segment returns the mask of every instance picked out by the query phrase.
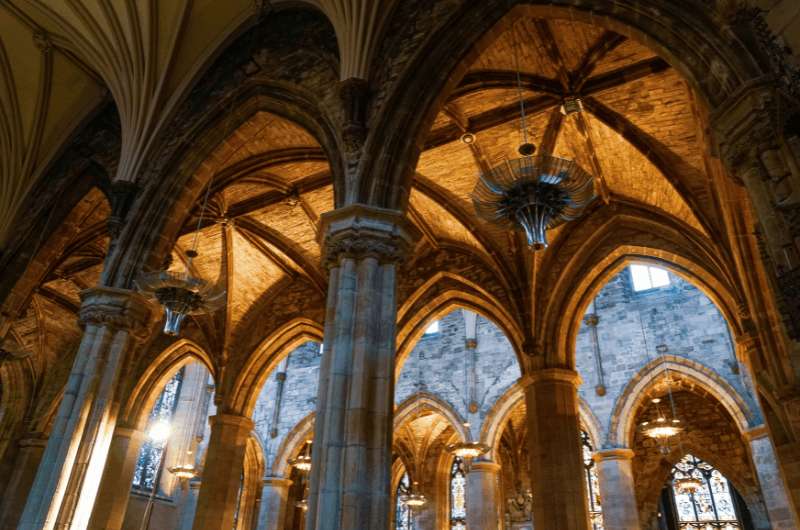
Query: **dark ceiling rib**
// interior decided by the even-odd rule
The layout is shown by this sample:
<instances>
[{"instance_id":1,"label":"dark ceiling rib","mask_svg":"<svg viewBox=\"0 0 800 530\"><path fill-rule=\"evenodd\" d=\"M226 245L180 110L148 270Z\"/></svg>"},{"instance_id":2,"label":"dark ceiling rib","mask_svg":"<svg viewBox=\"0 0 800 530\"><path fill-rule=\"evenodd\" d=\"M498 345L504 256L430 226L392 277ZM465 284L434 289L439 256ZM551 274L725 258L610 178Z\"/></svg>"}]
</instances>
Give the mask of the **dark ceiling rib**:
<instances>
[{"instance_id":1,"label":"dark ceiling rib","mask_svg":"<svg viewBox=\"0 0 800 530\"><path fill-rule=\"evenodd\" d=\"M592 139L589 124L582 111L575 114L576 125L579 132L583 138L588 151L594 175L597 180L601 198L602 198L604 203L608 204L610 200L610 192L604 175L602 169L597 152Z\"/></svg>"},{"instance_id":2,"label":"dark ceiling rib","mask_svg":"<svg viewBox=\"0 0 800 530\"><path fill-rule=\"evenodd\" d=\"M415 188L442 207L471 232L474 237L483 247L500 274L506 286L517 284L517 280L504 260L500 258L504 253L484 231L476 221L474 215L464 210L456 201L451 194L422 175L416 174L413 184Z\"/></svg>"},{"instance_id":3,"label":"dark ceiling rib","mask_svg":"<svg viewBox=\"0 0 800 530\"><path fill-rule=\"evenodd\" d=\"M556 144L563 123L564 115L561 113L560 108L556 107L551 112L547 123L542 142L538 149L538 152L543 153L552 154Z\"/></svg>"},{"instance_id":4,"label":"dark ceiling rib","mask_svg":"<svg viewBox=\"0 0 800 530\"><path fill-rule=\"evenodd\" d=\"M535 19L534 26L539 39L542 43L549 58L556 68L557 76L562 88L566 92L571 91L571 86L570 76L557 42L551 30L549 21L542 19Z\"/></svg>"},{"instance_id":5,"label":"dark ceiling rib","mask_svg":"<svg viewBox=\"0 0 800 530\"><path fill-rule=\"evenodd\" d=\"M432 229L425 219L411 203L409 202L407 209L409 219L420 229L423 236L435 250L439 248L439 244Z\"/></svg>"},{"instance_id":6,"label":"dark ceiling rib","mask_svg":"<svg viewBox=\"0 0 800 530\"><path fill-rule=\"evenodd\" d=\"M669 63L659 57L642 60L620 68L587 79L582 88L581 94L587 96L603 90L614 88L619 86L651 75L663 72L670 68Z\"/></svg>"},{"instance_id":7,"label":"dark ceiling rib","mask_svg":"<svg viewBox=\"0 0 800 530\"><path fill-rule=\"evenodd\" d=\"M584 55L579 66L572 72L571 77L572 84L574 92L580 92L583 85L588 78L595 69L600 60L627 40L627 38L617 33L610 31L605 31Z\"/></svg>"},{"instance_id":8,"label":"dark ceiling rib","mask_svg":"<svg viewBox=\"0 0 800 530\"><path fill-rule=\"evenodd\" d=\"M42 286L34 293L39 295L54 303L67 311L78 314L79 309L79 305L60 293L48 287Z\"/></svg>"},{"instance_id":9,"label":"dark ceiling rib","mask_svg":"<svg viewBox=\"0 0 800 530\"><path fill-rule=\"evenodd\" d=\"M293 187L287 192L272 189L266 192L230 205L225 213L226 217L230 219L236 219L267 207L278 204L290 198L295 194L302 194L317 190L331 184L332 180L330 172L326 170L303 179L295 183ZM187 220L181 230L179 235L184 235L193 232L197 226L197 218L193 217ZM205 228L215 223L216 219L205 218L201 224L200 229Z\"/></svg>"},{"instance_id":10,"label":"dark ceiling rib","mask_svg":"<svg viewBox=\"0 0 800 530\"><path fill-rule=\"evenodd\" d=\"M519 103L513 103L486 111L469 119L469 132L476 133L507 122L519 118L520 107ZM432 131L428 137L424 149L430 149L458 140L463 133L461 129L453 123ZM526 114L533 115L559 104L561 100L551 96L538 96L524 99Z\"/></svg>"},{"instance_id":11,"label":"dark ceiling rib","mask_svg":"<svg viewBox=\"0 0 800 530\"><path fill-rule=\"evenodd\" d=\"M645 77L649 75L662 72L670 68L669 64L661 58L653 58L634 63L591 78L585 82L581 97L586 97L598 91L611 89ZM519 103L512 103L483 112L469 119L469 132L476 133L507 122L519 118ZM457 140L462 135L462 130L453 123L433 130L427 138L425 149L431 149ZM525 99L526 114L534 115L561 103L561 98L550 95L544 95ZM512 88L516 86L515 82L509 84L506 88Z\"/></svg>"},{"instance_id":12,"label":"dark ceiling rib","mask_svg":"<svg viewBox=\"0 0 800 530\"><path fill-rule=\"evenodd\" d=\"M475 70L466 74L458 86L450 95L450 100L483 90L495 88L517 88L517 72L509 70ZM520 73L520 80L523 89L559 96L563 94L564 90L559 83L551 79L538 75L526 73Z\"/></svg>"},{"instance_id":13,"label":"dark ceiling rib","mask_svg":"<svg viewBox=\"0 0 800 530\"><path fill-rule=\"evenodd\" d=\"M622 115L593 98L589 97L584 100L584 108L595 116L603 123L618 133L659 169L698 218L701 224L712 237L715 232L707 217L702 205L709 204L707 191L701 186L690 189L685 183L684 178L688 177L691 182L705 183L705 178L694 168L661 142L638 127Z\"/></svg>"},{"instance_id":14,"label":"dark ceiling rib","mask_svg":"<svg viewBox=\"0 0 800 530\"><path fill-rule=\"evenodd\" d=\"M292 243L288 241L277 231L248 216L242 216L236 220L236 226L241 230L246 230L275 247L293 261L298 268L305 273L312 282L320 291L324 293L326 283L319 271L318 267L306 258L301 250Z\"/></svg>"},{"instance_id":15,"label":"dark ceiling rib","mask_svg":"<svg viewBox=\"0 0 800 530\"><path fill-rule=\"evenodd\" d=\"M328 162L323 149L316 147L294 147L267 151L247 158L224 169L214 176L214 185L212 189L213 194L223 189L239 178L257 171L283 164L307 161Z\"/></svg>"}]
</instances>

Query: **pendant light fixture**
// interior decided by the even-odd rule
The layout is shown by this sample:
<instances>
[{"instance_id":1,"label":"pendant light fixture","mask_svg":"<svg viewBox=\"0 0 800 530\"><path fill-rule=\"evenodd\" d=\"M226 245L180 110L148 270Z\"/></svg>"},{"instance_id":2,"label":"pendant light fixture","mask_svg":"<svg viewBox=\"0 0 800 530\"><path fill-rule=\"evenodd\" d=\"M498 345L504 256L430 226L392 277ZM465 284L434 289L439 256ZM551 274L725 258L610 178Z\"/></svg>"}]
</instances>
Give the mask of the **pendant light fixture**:
<instances>
[{"instance_id":1,"label":"pendant light fixture","mask_svg":"<svg viewBox=\"0 0 800 530\"><path fill-rule=\"evenodd\" d=\"M546 231L568 221L577 219L594 198L593 176L585 171L573 161L553 156L550 152L534 156L537 147L529 141L528 136L518 53L519 44L515 42L514 53L520 111L520 126L522 143L517 150L522 157L506 161L481 174L472 194L473 203L478 216L490 222L509 229L521 229L525 234L528 246L535 251L548 247ZM579 101L564 107L564 114L578 112L582 107Z\"/></svg>"}]
</instances>

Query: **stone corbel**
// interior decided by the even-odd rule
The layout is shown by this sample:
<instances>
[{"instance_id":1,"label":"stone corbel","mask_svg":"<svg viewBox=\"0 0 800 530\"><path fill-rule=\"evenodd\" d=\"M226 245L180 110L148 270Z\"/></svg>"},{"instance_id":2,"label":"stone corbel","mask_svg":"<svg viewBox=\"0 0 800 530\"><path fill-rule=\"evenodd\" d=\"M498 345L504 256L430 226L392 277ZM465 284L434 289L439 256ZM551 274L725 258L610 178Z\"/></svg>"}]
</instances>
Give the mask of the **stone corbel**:
<instances>
[{"instance_id":1,"label":"stone corbel","mask_svg":"<svg viewBox=\"0 0 800 530\"><path fill-rule=\"evenodd\" d=\"M112 184L109 196L111 211L107 223L109 232L113 241L117 239L122 230L128 213L138 192L139 188L137 184L127 181L120 181Z\"/></svg>"},{"instance_id":2,"label":"stone corbel","mask_svg":"<svg viewBox=\"0 0 800 530\"><path fill-rule=\"evenodd\" d=\"M369 94L369 88L367 80L353 77L339 82L339 94L344 116L342 134L347 153L357 153L362 147L365 141L367 132L366 121L367 105Z\"/></svg>"}]
</instances>

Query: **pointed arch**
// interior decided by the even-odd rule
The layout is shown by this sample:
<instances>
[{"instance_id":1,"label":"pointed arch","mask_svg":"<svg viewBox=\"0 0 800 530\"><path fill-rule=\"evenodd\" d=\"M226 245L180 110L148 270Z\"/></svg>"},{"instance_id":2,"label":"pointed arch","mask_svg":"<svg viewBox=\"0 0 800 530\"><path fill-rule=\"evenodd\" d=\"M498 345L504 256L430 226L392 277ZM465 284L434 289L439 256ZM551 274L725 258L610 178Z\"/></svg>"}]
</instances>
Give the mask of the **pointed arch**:
<instances>
[{"instance_id":1,"label":"pointed arch","mask_svg":"<svg viewBox=\"0 0 800 530\"><path fill-rule=\"evenodd\" d=\"M440 415L447 421L456 433L461 441L467 441L468 434L464 425L465 419L448 403L442 399L428 392L419 392L409 396L401 403L395 407L394 418L394 431L408 421L413 421L413 415L420 410L426 410Z\"/></svg>"},{"instance_id":2,"label":"pointed arch","mask_svg":"<svg viewBox=\"0 0 800 530\"><path fill-rule=\"evenodd\" d=\"M283 477L289 477L289 467L288 460L299 453L307 441L312 440L314 432L314 425L315 413L310 413L297 423L286 435L275 452L275 456L270 467L272 476ZM266 465L270 465L268 461Z\"/></svg>"},{"instance_id":3,"label":"pointed arch","mask_svg":"<svg viewBox=\"0 0 800 530\"><path fill-rule=\"evenodd\" d=\"M164 386L176 372L186 365L192 362L197 362L203 365L211 376L218 385L216 364L204 349L195 342L185 337L177 340L164 350L151 362L144 369L138 380L128 394L121 411L120 418L120 423L140 430L144 428L151 410Z\"/></svg>"},{"instance_id":4,"label":"pointed arch","mask_svg":"<svg viewBox=\"0 0 800 530\"><path fill-rule=\"evenodd\" d=\"M318 323L308 318L296 318L288 322L262 341L253 353L249 355L233 382L228 403L231 409L247 417L252 416L260 391L269 375L283 358L296 348L308 341L323 342L323 327Z\"/></svg>"},{"instance_id":5,"label":"pointed arch","mask_svg":"<svg viewBox=\"0 0 800 530\"><path fill-rule=\"evenodd\" d=\"M487 291L474 282L455 273L440 271L430 277L408 297L398 310L396 343L397 347L395 378L399 377L402 366L431 322L455 309L462 308L479 314L496 325L502 330L514 349L521 371L524 371L522 352L522 334L516 321L503 304Z\"/></svg>"},{"instance_id":6,"label":"pointed arch","mask_svg":"<svg viewBox=\"0 0 800 530\"><path fill-rule=\"evenodd\" d=\"M698 362L674 355L664 355L663 359L654 359L646 365L633 377L617 400L611 418L609 429L609 445L613 447L631 447L636 425L636 411L645 400L649 391L664 373L665 367L674 373L680 374L696 384L718 400L733 419L740 433L744 433L760 422L745 401L734 388L711 369Z\"/></svg>"}]
</instances>

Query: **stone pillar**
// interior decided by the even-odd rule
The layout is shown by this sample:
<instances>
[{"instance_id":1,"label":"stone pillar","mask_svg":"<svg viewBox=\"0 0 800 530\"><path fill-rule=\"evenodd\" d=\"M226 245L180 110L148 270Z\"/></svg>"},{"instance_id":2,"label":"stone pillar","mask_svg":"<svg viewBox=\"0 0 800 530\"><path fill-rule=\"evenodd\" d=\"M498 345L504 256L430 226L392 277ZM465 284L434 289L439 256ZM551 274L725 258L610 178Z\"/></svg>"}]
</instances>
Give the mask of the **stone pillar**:
<instances>
[{"instance_id":1,"label":"stone pillar","mask_svg":"<svg viewBox=\"0 0 800 530\"><path fill-rule=\"evenodd\" d=\"M117 426L110 446L102 479L97 495L89 525L90 530L121 530L130 498L130 489L133 478L140 449L144 441L144 434L140 431L122 426Z\"/></svg>"},{"instance_id":2,"label":"stone pillar","mask_svg":"<svg viewBox=\"0 0 800 530\"><path fill-rule=\"evenodd\" d=\"M88 524L114 430L118 408L116 391L121 385L120 376L127 357L145 333L151 321L151 306L147 300L135 292L121 289L101 287L86 290L81 293L82 302L79 317L85 327L82 339L45 451L19 524L19 530L52 530L57 523L65 528L85 528Z\"/></svg>"},{"instance_id":3,"label":"stone pillar","mask_svg":"<svg viewBox=\"0 0 800 530\"><path fill-rule=\"evenodd\" d=\"M586 497L577 388L580 384L580 377L575 371L561 368L540 369L522 377L520 383L525 390L528 432L529 464L533 494L533 519L536 530L588 530L589 524Z\"/></svg>"},{"instance_id":4,"label":"stone pillar","mask_svg":"<svg viewBox=\"0 0 800 530\"><path fill-rule=\"evenodd\" d=\"M285 478L272 476L263 478L263 486L259 513L257 530L283 530L285 517L288 506L289 489L293 481Z\"/></svg>"},{"instance_id":5,"label":"stone pillar","mask_svg":"<svg viewBox=\"0 0 800 530\"><path fill-rule=\"evenodd\" d=\"M470 466L467 475L466 493L467 505L467 527L471 529L492 530L502 529L500 511L499 473L501 468L499 464L488 461L473 461Z\"/></svg>"},{"instance_id":6,"label":"stone pillar","mask_svg":"<svg viewBox=\"0 0 800 530\"><path fill-rule=\"evenodd\" d=\"M15 528L18 522L35 477L44 452L47 440L40 437L29 437L19 441L19 448L15 458L15 464L7 483L0 505L0 528Z\"/></svg>"},{"instance_id":7,"label":"stone pillar","mask_svg":"<svg viewBox=\"0 0 800 530\"><path fill-rule=\"evenodd\" d=\"M182 497L180 503L180 513L179 517L178 530L192 530L193 523L197 509L197 505L201 483L200 478L193 478L186 484L182 486Z\"/></svg>"},{"instance_id":8,"label":"stone pillar","mask_svg":"<svg viewBox=\"0 0 800 530\"><path fill-rule=\"evenodd\" d=\"M241 486L245 451L248 438L254 426L253 421L247 417L228 414L218 414L211 418L211 432L197 505L197 509L193 525L194 530L230 530L233 526L239 490Z\"/></svg>"},{"instance_id":9,"label":"stone pillar","mask_svg":"<svg viewBox=\"0 0 800 530\"><path fill-rule=\"evenodd\" d=\"M310 530L357 530L387 528L391 510L390 480L395 350L396 293L396 270L398 261L405 255L416 236L415 230L400 212L357 205L352 205L324 215L325 252L324 261L330 272L324 334L325 351L321 362L315 425L314 445L306 528Z\"/></svg>"},{"instance_id":10,"label":"stone pillar","mask_svg":"<svg viewBox=\"0 0 800 530\"><path fill-rule=\"evenodd\" d=\"M639 530L640 526L633 478L632 463L634 452L626 448L598 450L593 457L597 467L599 483L599 491L602 501L603 522L605 530Z\"/></svg>"},{"instance_id":11,"label":"stone pillar","mask_svg":"<svg viewBox=\"0 0 800 530\"><path fill-rule=\"evenodd\" d=\"M786 530L800 528L800 524L792 506L783 478L779 469L774 449L766 428L762 426L751 430L746 433L749 442L754 465L769 519L773 529L778 530Z\"/></svg>"}]
</instances>

